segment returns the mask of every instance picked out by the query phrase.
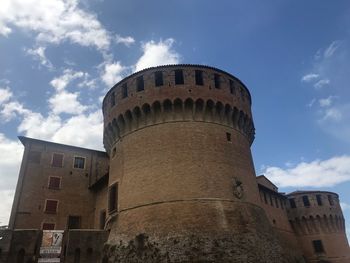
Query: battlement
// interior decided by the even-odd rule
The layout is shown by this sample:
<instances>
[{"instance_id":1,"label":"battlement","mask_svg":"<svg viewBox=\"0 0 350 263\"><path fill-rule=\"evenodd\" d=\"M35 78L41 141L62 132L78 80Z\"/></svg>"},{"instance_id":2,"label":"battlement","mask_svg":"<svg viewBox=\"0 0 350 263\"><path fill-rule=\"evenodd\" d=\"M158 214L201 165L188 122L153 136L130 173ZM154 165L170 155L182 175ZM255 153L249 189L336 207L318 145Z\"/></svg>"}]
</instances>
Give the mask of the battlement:
<instances>
[{"instance_id":1,"label":"battlement","mask_svg":"<svg viewBox=\"0 0 350 263\"><path fill-rule=\"evenodd\" d=\"M170 65L146 69L136 73L120 81L108 92L103 102L103 108L105 129L104 134L104 145L109 154L113 145L122 137L133 131L149 126L167 122L189 121L204 122L209 122L230 127L244 134L250 144L253 142L255 131L251 113L251 97L249 91L240 80L228 73L211 67L196 65Z\"/></svg>"},{"instance_id":2,"label":"battlement","mask_svg":"<svg viewBox=\"0 0 350 263\"><path fill-rule=\"evenodd\" d=\"M323 191L297 191L288 195L289 202L288 215L291 224L297 235L308 235L324 233L345 233L345 224L344 219L340 205L338 195L335 193Z\"/></svg>"}]
</instances>

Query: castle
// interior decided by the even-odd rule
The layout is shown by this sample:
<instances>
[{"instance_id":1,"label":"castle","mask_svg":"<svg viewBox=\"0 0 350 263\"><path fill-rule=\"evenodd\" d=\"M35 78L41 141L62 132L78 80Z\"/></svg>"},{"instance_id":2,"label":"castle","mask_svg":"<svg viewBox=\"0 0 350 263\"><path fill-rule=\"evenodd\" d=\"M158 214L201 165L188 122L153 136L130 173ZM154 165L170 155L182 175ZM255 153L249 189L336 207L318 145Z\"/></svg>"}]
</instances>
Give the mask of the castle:
<instances>
[{"instance_id":1,"label":"castle","mask_svg":"<svg viewBox=\"0 0 350 263\"><path fill-rule=\"evenodd\" d=\"M19 137L25 148L8 229L0 230L0 262L232 262L350 262L350 251L345 232L345 224L337 193L322 191L298 191L288 194L280 193L275 185L264 176L256 177L250 149L255 133L251 109L251 97L248 89L239 79L224 71L212 67L197 65L169 65L149 68L135 73L118 82L106 95L103 102L104 127L103 142L106 152L50 142L24 137ZM51 239L49 248L44 244L51 233Z\"/></svg>"}]
</instances>

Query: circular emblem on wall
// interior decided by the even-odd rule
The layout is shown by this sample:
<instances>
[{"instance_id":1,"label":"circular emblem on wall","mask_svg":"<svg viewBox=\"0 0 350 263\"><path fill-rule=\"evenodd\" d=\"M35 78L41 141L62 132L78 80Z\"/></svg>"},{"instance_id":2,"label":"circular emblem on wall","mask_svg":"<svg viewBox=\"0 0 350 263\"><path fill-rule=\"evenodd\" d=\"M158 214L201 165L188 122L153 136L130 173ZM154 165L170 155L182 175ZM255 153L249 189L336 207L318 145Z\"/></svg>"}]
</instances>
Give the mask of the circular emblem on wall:
<instances>
[{"instance_id":1,"label":"circular emblem on wall","mask_svg":"<svg viewBox=\"0 0 350 263\"><path fill-rule=\"evenodd\" d=\"M235 196L240 199L243 197L244 193L244 191L242 183L239 179L235 178L233 180L233 192L234 196Z\"/></svg>"}]
</instances>

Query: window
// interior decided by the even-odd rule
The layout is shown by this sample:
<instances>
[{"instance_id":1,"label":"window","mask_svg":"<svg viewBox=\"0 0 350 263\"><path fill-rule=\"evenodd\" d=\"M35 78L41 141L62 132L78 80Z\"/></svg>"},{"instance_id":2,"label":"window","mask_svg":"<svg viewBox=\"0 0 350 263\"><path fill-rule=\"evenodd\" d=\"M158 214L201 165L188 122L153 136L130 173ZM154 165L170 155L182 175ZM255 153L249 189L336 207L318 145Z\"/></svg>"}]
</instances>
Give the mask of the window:
<instances>
[{"instance_id":1,"label":"window","mask_svg":"<svg viewBox=\"0 0 350 263\"><path fill-rule=\"evenodd\" d=\"M273 206L273 204L272 195L270 194L269 193L270 205Z\"/></svg>"},{"instance_id":2,"label":"window","mask_svg":"<svg viewBox=\"0 0 350 263\"><path fill-rule=\"evenodd\" d=\"M115 92L112 92L111 95L110 99L111 101L111 107L115 106L116 102L115 97Z\"/></svg>"},{"instance_id":3,"label":"window","mask_svg":"<svg viewBox=\"0 0 350 263\"><path fill-rule=\"evenodd\" d=\"M38 165L40 162L41 156L41 152L37 151L30 151L28 155L28 158L29 162L33 163L37 163Z\"/></svg>"},{"instance_id":4,"label":"window","mask_svg":"<svg viewBox=\"0 0 350 263\"><path fill-rule=\"evenodd\" d=\"M105 224L106 220L106 211L104 210L103 209L100 213L100 229L104 229Z\"/></svg>"},{"instance_id":5,"label":"window","mask_svg":"<svg viewBox=\"0 0 350 263\"><path fill-rule=\"evenodd\" d=\"M161 71L157 71L156 73L155 71L155 86L162 86L163 84L163 75Z\"/></svg>"},{"instance_id":6,"label":"window","mask_svg":"<svg viewBox=\"0 0 350 263\"><path fill-rule=\"evenodd\" d=\"M320 206L322 206L323 205L322 200L322 199L321 195L316 195L317 204Z\"/></svg>"},{"instance_id":7,"label":"window","mask_svg":"<svg viewBox=\"0 0 350 263\"><path fill-rule=\"evenodd\" d=\"M203 82L203 72L200 70L195 70L195 81L196 85L201 85L205 84Z\"/></svg>"},{"instance_id":8,"label":"window","mask_svg":"<svg viewBox=\"0 0 350 263\"><path fill-rule=\"evenodd\" d=\"M53 214L57 213L58 201L59 200L46 200L45 208L45 212L48 213Z\"/></svg>"},{"instance_id":9,"label":"window","mask_svg":"<svg viewBox=\"0 0 350 263\"><path fill-rule=\"evenodd\" d=\"M245 101L245 95L244 91L242 87L240 87L240 93L242 101Z\"/></svg>"},{"instance_id":10,"label":"window","mask_svg":"<svg viewBox=\"0 0 350 263\"><path fill-rule=\"evenodd\" d=\"M218 74L214 74L214 85L216 89L220 89L220 75Z\"/></svg>"},{"instance_id":11,"label":"window","mask_svg":"<svg viewBox=\"0 0 350 263\"><path fill-rule=\"evenodd\" d=\"M48 188L51 189L60 189L61 179L62 178L58 177L51 176L49 177L49 181Z\"/></svg>"},{"instance_id":12,"label":"window","mask_svg":"<svg viewBox=\"0 0 350 263\"><path fill-rule=\"evenodd\" d=\"M263 192L264 198L265 203L267 204L267 197L265 192Z\"/></svg>"},{"instance_id":13,"label":"window","mask_svg":"<svg viewBox=\"0 0 350 263\"><path fill-rule=\"evenodd\" d=\"M179 69L180 70L175 70L175 83L176 85L180 85L184 84L184 81L183 70Z\"/></svg>"},{"instance_id":14,"label":"window","mask_svg":"<svg viewBox=\"0 0 350 263\"><path fill-rule=\"evenodd\" d=\"M296 208L296 205L295 200L296 199L293 198L289 199L290 207L292 208Z\"/></svg>"},{"instance_id":15,"label":"window","mask_svg":"<svg viewBox=\"0 0 350 263\"><path fill-rule=\"evenodd\" d=\"M331 195L327 195L328 199L330 205L333 206L334 204L333 199Z\"/></svg>"},{"instance_id":16,"label":"window","mask_svg":"<svg viewBox=\"0 0 350 263\"><path fill-rule=\"evenodd\" d=\"M42 228L44 230L54 230L55 228L55 224L53 223L43 223Z\"/></svg>"},{"instance_id":17,"label":"window","mask_svg":"<svg viewBox=\"0 0 350 263\"><path fill-rule=\"evenodd\" d=\"M115 212L118 208L118 183L117 183L113 185L109 188L109 200L108 204L109 208L109 213Z\"/></svg>"},{"instance_id":18,"label":"window","mask_svg":"<svg viewBox=\"0 0 350 263\"><path fill-rule=\"evenodd\" d=\"M227 131L226 135L227 141L231 142L231 133L228 133Z\"/></svg>"},{"instance_id":19,"label":"window","mask_svg":"<svg viewBox=\"0 0 350 263\"><path fill-rule=\"evenodd\" d=\"M310 206L310 204L308 196L303 196L302 198L304 206L306 207Z\"/></svg>"},{"instance_id":20,"label":"window","mask_svg":"<svg viewBox=\"0 0 350 263\"><path fill-rule=\"evenodd\" d=\"M67 227L69 229L80 229L81 227L81 217L79 216L68 216L68 220Z\"/></svg>"},{"instance_id":21,"label":"window","mask_svg":"<svg viewBox=\"0 0 350 263\"><path fill-rule=\"evenodd\" d=\"M321 240L314 240L312 241L315 253L321 253L325 252L324 249L323 245Z\"/></svg>"},{"instance_id":22,"label":"window","mask_svg":"<svg viewBox=\"0 0 350 263\"><path fill-rule=\"evenodd\" d=\"M85 167L85 158L83 157L74 157L74 168L80 169L84 169Z\"/></svg>"},{"instance_id":23,"label":"window","mask_svg":"<svg viewBox=\"0 0 350 263\"><path fill-rule=\"evenodd\" d=\"M63 158L64 158L63 154L53 153L52 162L52 167L62 167L63 165Z\"/></svg>"},{"instance_id":24,"label":"window","mask_svg":"<svg viewBox=\"0 0 350 263\"><path fill-rule=\"evenodd\" d=\"M124 83L122 86L122 98L124 98L128 97L128 92L127 83Z\"/></svg>"},{"instance_id":25,"label":"window","mask_svg":"<svg viewBox=\"0 0 350 263\"><path fill-rule=\"evenodd\" d=\"M136 81L137 83L137 89L138 93L139 91L143 91L144 89L144 81L143 76L139 76Z\"/></svg>"},{"instance_id":26,"label":"window","mask_svg":"<svg viewBox=\"0 0 350 263\"><path fill-rule=\"evenodd\" d=\"M234 81L230 79L229 82L230 88L230 92L231 94L235 94L235 90Z\"/></svg>"}]
</instances>

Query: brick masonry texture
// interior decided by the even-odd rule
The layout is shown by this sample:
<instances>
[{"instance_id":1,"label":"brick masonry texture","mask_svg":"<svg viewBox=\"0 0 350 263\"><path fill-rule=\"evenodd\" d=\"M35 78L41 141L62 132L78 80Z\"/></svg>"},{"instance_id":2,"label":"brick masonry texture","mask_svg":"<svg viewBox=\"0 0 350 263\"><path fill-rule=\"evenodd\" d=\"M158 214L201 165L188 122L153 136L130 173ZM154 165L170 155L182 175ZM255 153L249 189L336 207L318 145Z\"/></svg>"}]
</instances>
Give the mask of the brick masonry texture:
<instances>
[{"instance_id":1,"label":"brick masonry texture","mask_svg":"<svg viewBox=\"0 0 350 263\"><path fill-rule=\"evenodd\" d=\"M237 77L216 68L198 65L168 65L146 69L128 76L115 85L106 95L103 102L104 128L103 141L107 153L82 148L20 137L25 149L8 230L0 230L0 262L14 262L20 252L26 250L26 259L37 259L43 223L54 223L56 229L65 230L61 262L100 262L104 263L125 262L279 262L323 262L350 263L349 247L345 232L345 224L337 193L314 191L295 192L288 195L278 192L278 188L264 176L256 177L250 147L254 140L255 131L251 109L251 96L246 86ZM44 211L45 199L58 200L57 213L50 214ZM81 229L68 229L68 216L79 216ZM54 153L64 154L63 167L52 167L52 157ZM49 176L61 177L60 189L48 189ZM74 156L85 157L85 166L81 169L73 168ZM322 242L323 250L315 251L314 241ZM34 161L33 152L40 153L40 162ZM291 207L291 200L295 200L296 208ZM317 201L317 196L321 196L322 206ZM305 195L310 203L305 205Z\"/></svg>"}]
</instances>

